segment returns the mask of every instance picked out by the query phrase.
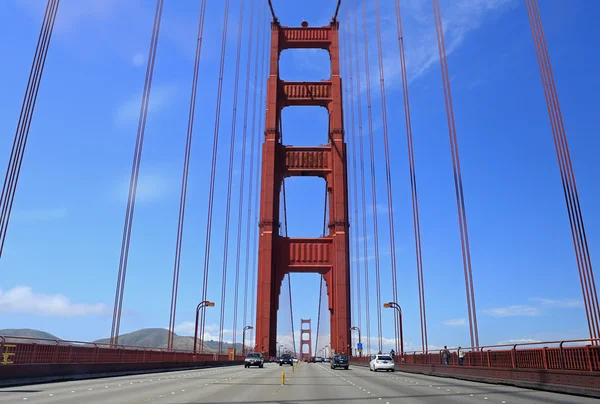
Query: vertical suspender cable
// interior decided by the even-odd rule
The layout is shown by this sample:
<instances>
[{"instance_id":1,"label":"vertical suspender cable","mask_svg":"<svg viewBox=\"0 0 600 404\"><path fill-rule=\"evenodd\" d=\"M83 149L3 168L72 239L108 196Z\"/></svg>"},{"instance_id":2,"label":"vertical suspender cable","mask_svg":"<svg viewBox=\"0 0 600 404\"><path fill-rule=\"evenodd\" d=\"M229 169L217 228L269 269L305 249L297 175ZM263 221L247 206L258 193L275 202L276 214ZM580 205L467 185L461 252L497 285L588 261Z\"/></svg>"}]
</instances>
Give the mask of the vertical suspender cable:
<instances>
[{"instance_id":1,"label":"vertical suspender cable","mask_svg":"<svg viewBox=\"0 0 600 404\"><path fill-rule=\"evenodd\" d=\"M465 206L459 155L450 84L440 8L439 4L439 0L432 0L433 4L437 35L438 46L446 106L450 142L454 173L454 179L461 238L461 242L465 280L466 293L468 309L471 340L472 347L479 347L475 302L471 263L467 226L466 211Z\"/></svg>"},{"instance_id":2,"label":"vertical suspender cable","mask_svg":"<svg viewBox=\"0 0 600 404\"><path fill-rule=\"evenodd\" d=\"M354 87L352 47L352 35L353 35L350 10L348 10L348 25L347 50L346 55L349 68L350 84L350 94L349 98L351 130L351 138L353 146L352 151L352 167L354 207L356 229L355 236L355 251L356 273L356 279L357 321L357 325L360 330L361 327L361 309L362 311L360 281L361 261L367 258L362 256L360 249L359 202L358 199L357 173L356 162L357 144L362 141L357 136L355 128L354 95Z\"/></svg>"},{"instance_id":3,"label":"vertical suspender cable","mask_svg":"<svg viewBox=\"0 0 600 404\"><path fill-rule=\"evenodd\" d=\"M571 230L581 284L589 331L592 339L600 338L600 311L593 271L575 178L559 101L540 15L537 0L526 0L527 8L543 86L556 150ZM599 342L594 340L593 345Z\"/></svg>"},{"instance_id":4,"label":"vertical suspender cable","mask_svg":"<svg viewBox=\"0 0 600 404\"><path fill-rule=\"evenodd\" d=\"M422 343L422 351L428 351L424 286L424 282L422 268L422 258L418 197L416 185L416 178L414 152L409 97L406 64L400 5L400 0L395 0L396 10L396 18L398 34L398 40L400 55L400 61L402 77L404 109L408 148L409 169L410 173L411 190L415 244L418 281L418 288L420 312L420 319Z\"/></svg>"},{"instance_id":5,"label":"vertical suspender cable","mask_svg":"<svg viewBox=\"0 0 600 404\"><path fill-rule=\"evenodd\" d=\"M353 11L353 26L355 34L355 56L357 76L356 90L357 94L358 122L358 140L360 155L361 187L362 197L362 210L363 242L364 273L365 285L365 309L367 344L367 351L371 354L370 319L370 312L369 279L367 228L366 207L366 198L364 152L363 140L362 113L361 89L360 70L358 30L358 19L357 17L358 11ZM353 0L353 10L357 10L357 0Z\"/></svg>"},{"instance_id":6,"label":"vertical suspender cable","mask_svg":"<svg viewBox=\"0 0 600 404\"><path fill-rule=\"evenodd\" d=\"M263 1L262 13L259 2L257 6L259 16L258 23L256 28L257 32L256 39L256 50L253 85L254 93L252 111L251 141L250 144L251 151L250 162L250 172L249 191L246 234L246 246L245 263L246 269L245 280L244 303L244 324L248 324L247 321L248 315L252 316L252 313L248 313L248 299L249 277L251 271L250 260L250 245L252 224L253 222L252 215L254 203L253 193L254 191L254 164L259 167L258 152L255 153L255 139L260 140L260 136L257 136L256 129L256 110L257 100L259 92L257 91L258 81L259 62L261 34L263 30L266 2ZM253 291L256 285L250 285ZM258 209L257 205L254 209ZM256 181L258 184L258 177Z\"/></svg>"},{"instance_id":7,"label":"vertical suspender cable","mask_svg":"<svg viewBox=\"0 0 600 404\"><path fill-rule=\"evenodd\" d=\"M204 276L203 281L202 302L207 299L208 282L210 255L210 249L212 230L212 226L214 198L214 192L216 169L218 146L220 123L220 116L225 59L225 55L228 27L228 17L230 0L225 0L224 20L223 26L219 76L218 81L218 89L216 103L216 108L214 129L211 172L208 203L206 238L204 258ZM206 315L206 309L203 308L201 319L201 351L203 351L204 345L204 335Z\"/></svg>"},{"instance_id":8,"label":"vertical suspender cable","mask_svg":"<svg viewBox=\"0 0 600 404\"><path fill-rule=\"evenodd\" d=\"M220 322L219 331L219 353L222 352L223 343L224 325L225 307L227 276L227 270L229 250L229 236L230 224L231 202L231 193L232 189L235 146L237 122L237 109L239 82L241 52L244 10L244 0L241 0L240 6L237 44L236 63L234 85L233 91L232 122L230 145L226 203L223 258L222 279L221 302Z\"/></svg>"},{"instance_id":9,"label":"vertical suspender cable","mask_svg":"<svg viewBox=\"0 0 600 404\"><path fill-rule=\"evenodd\" d=\"M11 152L0 197L1 212L0 217L0 259L2 254L19 177L30 128L36 103L42 76L59 6L60 0L48 0L34 55L18 121Z\"/></svg>"},{"instance_id":10,"label":"vertical suspender cable","mask_svg":"<svg viewBox=\"0 0 600 404\"><path fill-rule=\"evenodd\" d=\"M354 273L356 269L356 262L352 258L356 252L352 241L357 237L352 224L354 219L354 202L350 196L354 191L351 181L348 181L348 188L349 236L349 242L348 244L350 249L349 253L350 259L349 266L350 272L349 276L351 288L351 325L356 324L357 310L356 286L355 282ZM349 99L349 88L345 83L346 77L349 77L348 68L348 39L347 41L348 30L342 25L339 27L344 27L342 34L342 46L340 46L340 57L342 68L342 83L344 91L344 96L343 101L345 102L344 111L348 105ZM344 139L348 147L346 156L352 155L355 146L351 140L346 138L347 128L351 127L349 122L350 114L344 114ZM355 334L351 332L351 341L349 354L352 354L354 345Z\"/></svg>"},{"instance_id":11,"label":"vertical suspender cable","mask_svg":"<svg viewBox=\"0 0 600 404\"><path fill-rule=\"evenodd\" d=\"M181 253L185 214L189 168L191 151L195 113L196 101L202 44L206 5L206 0L203 0L200 8L200 13L196 43L196 52L193 73L187 131L183 168L178 221L173 279L171 303L167 349L172 351L176 314L179 276L180 271Z\"/></svg>"},{"instance_id":12,"label":"vertical suspender cable","mask_svg":"<svg viewBox=\"0 0 600 404\"><path fill-rule=\"evenodd\" d=\"M397 280L396 253L395 244L395 231L393 209L393 196L391 174L391 167L388 130L387 113L383 58L382 45L380 15L379 4L378 0L375 0L374 4L376 13L376 25L378 52L378 59L380 79L380 86L382 109L382 119L384 139L384 147L386 175L388 214L390 238L392 285L393 301L398 303ZM396 351L401 352L399 341L399 325L397 316L394 315L395 331Z\"/></svg>"},{"instance_id":13,"label":"vertical suspender cable","mask_svg":"<svg viewBox=\"0 0 600 404\"><path fill-rule=\"evenodd\" d=\"M126 274L130 241L135 205L136 194L141 162L148 109L158 41L164 0L157 0L155 15L146 73L139 120L130 181L128 199L123 232L121 251L115 297L115 303L112 322L111 337L111 345L117 345L118 341Z\"/></svg>"},{"instance_id":14,"label":"vertical suspender cable","mask_svg":"<svg viewBox=\"0 0 600 404\"><path fill-rule=\"evenodd\" d=\"M241 255L242 235L243 214L244 198L245 162L247 138L247 128L249 105L249 91L251 68L253 39L254 11L254 6L255 0L251 0L250 7L250 23L249 28L247 61L246 74L246 82L244 100L243 140L242 141L242 155L240 179L240 189L238 213L238 221L236 249L236 274L233 325L233 345L235 348L237 333L237 316L239 288L239 272ZM246 264L245 275L245 292L244 297L247 296L248 273ZM242 327L246 326L245 306L244 304L243 321ZM249 187L252 188L252 174L250 174L250 180ZM250 207L252 194L250 190L250 198L247 203ZM253 150L251 141L251 153L250 158L253 159ZM254 134L252 134L252 142L254 139ZM252 171L252 162L250 168Z\"/></svg>"},{"instance_id":15,"label":"vertical suspender cable","mask_svg":"<svg viewBox=\"0 0 600 404\"><path fill-rule=\"evenodd\" d=\"M266 106L266 100L264 94L264 81L266 75L265 68L265 61L268 56L266 53L266 37L267 27L263 30L261 39L262 45L261 49L260 88L260 101L259 105ZM253 241L253 250L255 255L252 276L253 276L252 283L251 313L255 315L255 307L256 299L255 295L256 291L256 282L258 259L258 249L257 245L259 232L255 230ZM255 213L254 222L258 229L259 201L259 193L260 187L259 174L260 164L256 164L256 168L255 201ZM259 134L264 132L266 120L266 115L264 112L260 115L259 122ZM261 137L258 136L256 145L257 161L261 161L261 152L260 154ZM267 14L267 9L263 12Z\"/></svg>"},{"instance_id":16,"label":"vertical suspender cable","mask_svg":"<svg viewBox=\"0 0 600 404\"><path fill-rule=\"evenodd\" d=\"M382 328L381 313L382 307L381 303L380 278L379 253L378 230L377 205L376 179L374 145L372 109L371 99L370 78L368 42L367 12L366 1L362 0L363 34L364 47L367 102L369 133L371 179L372 205L373 225L374 231L373 235L374 239L374 254L376 282L377 321L378 325L378 349L382 352Z\"/></svg>"}]
</instances>

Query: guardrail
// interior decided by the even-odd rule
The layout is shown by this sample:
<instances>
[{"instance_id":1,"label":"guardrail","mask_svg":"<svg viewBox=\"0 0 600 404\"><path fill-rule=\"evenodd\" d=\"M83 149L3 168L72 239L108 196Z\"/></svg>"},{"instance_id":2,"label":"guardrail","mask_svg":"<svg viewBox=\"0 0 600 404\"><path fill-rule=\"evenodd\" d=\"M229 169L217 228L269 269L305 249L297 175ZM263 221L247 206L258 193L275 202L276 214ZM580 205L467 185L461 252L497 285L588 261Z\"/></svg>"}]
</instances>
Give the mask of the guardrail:
<instances>
[{"instance_id":1,"label":"guardrail","mask_svg":"<svg viewBox=\"0 0 600 404\"><path fill-rule=\"evenodd\" d=\"M471 366L495 368L566 370L588 371L593 372L600 371L600 340L584 339L572 340L520 343L485 346L478 348L467 347L462 349L464 353L463 366ZM441 353L442 349L434 351L414 351L405 353L404 357L396 356L397 364L429 364L444 365ZM458 347L448 349L451 353L448 366L459 366Z\"/></svg>"},{"instance_id":2,"label":"guardrail","mask_svg":"<svg viewBox=\"0 0 600 404\"><path fill-rule=\"evenodd\" d=\"M63 364L95 364L118 363L149 363L172 362L185 363L204 362L227 362L243 360L242 356L232 357L226 354L208 353L199 353L195 354L191 351L174 350L170 351L161 348L121 345L113 346L109 344L78 341L40 338L36 337L0 336L0 365Z\"/></svg>"},{"instance_id":3,"label":"guardrail","mask_svg":"<svg viewBox=\"0 0 600 404\"><path fill-rule=\"evenodd\" d=\"M476 381L510 384L517 386L600 397L600 340L592 339L534 342L488 346L476 348L461 348L464 354L462 366L458 357L458 347L448 349L451 354L446 366L442 357L442 350L414 351L395 356L396 369L407 372L459 378ZM368 366L372 356L352 357L352 363L356 365Z\"/></svg>"}]
</instances>

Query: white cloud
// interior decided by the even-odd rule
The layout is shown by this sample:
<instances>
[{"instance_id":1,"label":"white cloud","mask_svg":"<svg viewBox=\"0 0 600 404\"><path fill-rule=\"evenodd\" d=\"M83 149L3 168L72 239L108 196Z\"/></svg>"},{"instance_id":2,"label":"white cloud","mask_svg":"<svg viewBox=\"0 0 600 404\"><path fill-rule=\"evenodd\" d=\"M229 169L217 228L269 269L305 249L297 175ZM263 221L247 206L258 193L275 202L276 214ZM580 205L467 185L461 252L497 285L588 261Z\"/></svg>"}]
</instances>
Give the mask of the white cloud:
<instances>
[{"instance_id":1,"label":"white cloud","mask_svg":"<svg viewBox=\"0 0 600 404\"><path fill-rule=\"evenodd\" d=\"M133 66L138 67L143 66L145 61L146 61L144 54L140 52L138 52L133 56L132 61Z\"/></svg>"},{"instance_id":2,"label":"white cloud","mask_svg":"<svg viewBox=\"0 0 600 404\"><path fill-rule=\"evenodd\" d=\"M150 202L158 200L168 194L171 184L166 176L158 173L139 173L136 195L136 202ZM122 179L118 185L117 194L118 199L122 201L127 201L129 192L129 187L130 179L128 175L127 177Z\"/></svg>"},{"instance_id":3,"label":"white cloud","mask_svg":"<svg viewBox=\"0 0 600 404\"><path fill-rule=\"evenodd\" d=\"M177 87L172 84L156 84L151 88L148 110L149 115L159 112L164 109L169 107L173 103L177 96ZM115 119L118 124L122 125L137 124L139 118L142 99L142 95L139 93L132 96L119 105L116 112Z\"/></svg>"},{"instance_id":4,"label":"white cloud","mask_svg":"<svg viewBox=\"0 0 600 404\"><path fill-rule=\"evenodd\" d=\"M101 315L108 313L108 307L101 303L92 304L78 303L72 303L66 296L59 294L54 294L50 295L34 293L31 287L27 286L18 286L5 292L0 289L0 312L9 313L23 313L41 316L70 317L74 316Z\"/></svg>"},{"instance_id":5,"label":"white cloud","mask_svg":"<svg viewBox=\"0 0 600 404\"><path fill-rule=\"evenodd\" d=\"M466 326L467 324L466 320L463 318L459 318L461 319L452 319L444 321L443 320L443 324L450 326Z\"/></svg>"},{"instance_id":6,"label":"white cloud","mask_svg":"<svg viewBox=\"0 0 600 404\"><path fill-rule=\"evenodd\" d=\"M409 81L419 78L439 63L439 56L432 4L421 0L405 0L402 4L403 33L408 77ZM442 0L441 10L447 57L456 51L469 35L480 27L490 15L498 16L520 3L516 0ZM393 2L384 2L381 7L383 62L387 90L400 86L401 80L397 28L395 18L395 6ZM375 29L369 29L369 62L371 86L374 95L378 96L379 82L379 69ZM360 4L358 4L358 20L362 91L366 90L363 48L362 12ZM375 14L370 9L369 24L372 28L375 23ZM355 50L353 41L351 49L354 55Z\"/></svg>"},{"instance_id":7,"label":"white cloud","mask_svg":"<svg viewBox=\"0 0 600 404\"><path fill-rule=\"evenodd\" d=\"M579 308L583 307L583 302L578 299L557 299L535 298L530 298L529 300L534 302L538 302L542 307L549 308Z\"/></svg>"},{"instance_id":8,"label":"white cloud","mask_svg":"<svg viewBox=\"0 0 600 404\"><path fill-rule=\"evenodd\" d=\"M541 310L536 307L525 305L511 305L513 306L500 307L496 308L486 309L481 312L491 315L495 317L502 317L525 316L537 316L541 315Z\"/></svg>"},{"instance_id":9,"label":"white cloud","mask_svg":"<svg viewBox=\"0 0 600 404\"><path fill-rule=\"evenodd\" d=\"M497 345L519 344L530 343L534 343L541 342L541 341L533 339L527 338L523 338L521 339L511 339L498 342Z\"/></svg>"},{"instance_id":10,"label":"white cloud","mask_svg":"<svg viewBox=\"0 0 600 404\"><path fill-rule=\"evenodd\" d=\"M52 221L66 218L68 215L68 210L65 208L49 208L47 209L34 209L18 210L14 212L12 216L15 220L35 222L44 221Z\"/></svg>"}]
</instances>

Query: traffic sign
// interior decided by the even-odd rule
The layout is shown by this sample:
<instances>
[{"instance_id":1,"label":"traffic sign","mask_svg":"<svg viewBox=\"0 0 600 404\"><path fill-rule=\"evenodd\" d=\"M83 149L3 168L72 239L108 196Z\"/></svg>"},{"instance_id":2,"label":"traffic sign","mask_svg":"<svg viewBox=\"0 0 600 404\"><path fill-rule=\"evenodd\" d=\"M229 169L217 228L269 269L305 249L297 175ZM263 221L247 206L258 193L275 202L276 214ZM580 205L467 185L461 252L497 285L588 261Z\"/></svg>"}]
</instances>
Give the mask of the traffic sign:
<instances>
[{"instance_id":1,"label":"traffic sign","mask_svg":"<svg viewBox=\"0 0 600 404\"><path fill-rule=\"evenodd\" d=\"M363 350L363 345L362 343L358 343L357 345L357 349L361 351Z\"/></svg>"}]
</instances>

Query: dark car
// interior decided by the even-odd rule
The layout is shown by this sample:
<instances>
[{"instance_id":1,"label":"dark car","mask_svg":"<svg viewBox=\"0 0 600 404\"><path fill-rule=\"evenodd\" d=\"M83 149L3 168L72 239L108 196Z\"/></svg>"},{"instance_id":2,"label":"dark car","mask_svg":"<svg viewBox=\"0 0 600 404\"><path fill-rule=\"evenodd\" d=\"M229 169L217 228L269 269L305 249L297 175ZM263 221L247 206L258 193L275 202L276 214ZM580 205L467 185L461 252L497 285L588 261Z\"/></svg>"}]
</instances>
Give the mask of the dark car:
<instances>
[{"instance_id":1,"label":"dark car","mask_svg":"<svg viewBox=\"0 0 600 404\"><path fill-rule=\"evenodd\" d=\"M279 359L279 366L281 366L284 364L288 364L293 366L293 359L291 355L289 354L283 354Z\"/></svg>"},{"instance_id":2,"label":"dark car","mask_svg":"<svg viewBox=\"0 0 600 404\"><path fill-rule=\"evenodd\" d=\"M334 369L338 367L341 367L345 369L349 369L349 363L348 356L339 354L333 356L330 361L331 369Z\"/></svg>"},{"instance_id":3,"label":"dark car","mask_svg":"<svg viewBox=\"0 0 600 404\"><path fill-rule=\"evenodd\" d=\"M264 359L262 353L252 352L248 353L246 359L245 357L244 366L245 368L249 368L251 366L258 366L259 368L263 368L264 364Z\"/></svg>"}]
</instances>

